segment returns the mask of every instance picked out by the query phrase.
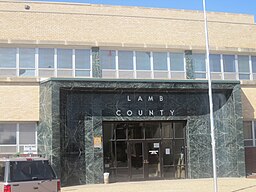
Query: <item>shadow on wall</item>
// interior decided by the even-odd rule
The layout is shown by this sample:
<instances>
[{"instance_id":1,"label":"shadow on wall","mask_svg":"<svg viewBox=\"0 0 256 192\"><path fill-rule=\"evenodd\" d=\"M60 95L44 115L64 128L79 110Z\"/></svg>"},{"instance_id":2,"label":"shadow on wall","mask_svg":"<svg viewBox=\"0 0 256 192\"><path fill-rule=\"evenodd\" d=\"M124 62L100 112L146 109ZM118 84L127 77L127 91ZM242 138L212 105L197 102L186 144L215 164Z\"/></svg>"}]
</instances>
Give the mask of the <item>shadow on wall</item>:
<instances>
[{"instance_id":1,"label":"shadow on wall","mask_svg":"<svg viewBox=\"0 0 256 192\"><path fill-rule=\"evenodd\" d=\"M244 121L250 120L249 121L254 119L254 116L255 110L252 104L251 105L252 99L248 99L249 93L245 91L242 88L241 95L243 111L243 117ZM254 147L245 147L245 157L246 171L246 175L249 176L256 172L256 163L255 165L256 157L256 148Z\"/></svg>"},{"instance_id":2,"label":"shadow on wall","mask_svg":"<svg viewBox=\"0 0 256 192\"><path fill-rule=\"evenodd\" d=\"M253 107L250 100L248 98L246 94L245 95L243 88L241 92L242 105L242 109L243 113L242 115L244 120L253 120L254 118L255 109Z\"/></svg>"}]
</instances>

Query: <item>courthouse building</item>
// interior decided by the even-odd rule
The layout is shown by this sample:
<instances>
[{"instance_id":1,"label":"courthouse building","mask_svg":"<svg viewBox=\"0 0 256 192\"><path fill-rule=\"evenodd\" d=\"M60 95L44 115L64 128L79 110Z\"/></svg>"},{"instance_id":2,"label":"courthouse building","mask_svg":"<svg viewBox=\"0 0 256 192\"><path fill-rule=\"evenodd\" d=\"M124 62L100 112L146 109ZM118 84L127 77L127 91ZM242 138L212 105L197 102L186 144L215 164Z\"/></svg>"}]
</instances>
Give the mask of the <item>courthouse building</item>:
<instances>
[{"instance_id":1,"label":"courthouse building","mask_svg":"<svg viewBox=\"0 0 256 192\"><path fill-rule=\"evenodd\" d=\"M203 12L197 11L105 5L10 1L0 1L0 150L1 156L29 153L41 154L50 158L63 185L102 183L104 171L110 173L110 182L159 179L204 178L212 177L212 161L207 78L205 60L205 42ZM210 70L212 81L214 118L216 142L217 170L218 177L243 177L256 173L256 29L254 15L208 12L208 18L210 53Z\"/></svg>"}]
</instances>

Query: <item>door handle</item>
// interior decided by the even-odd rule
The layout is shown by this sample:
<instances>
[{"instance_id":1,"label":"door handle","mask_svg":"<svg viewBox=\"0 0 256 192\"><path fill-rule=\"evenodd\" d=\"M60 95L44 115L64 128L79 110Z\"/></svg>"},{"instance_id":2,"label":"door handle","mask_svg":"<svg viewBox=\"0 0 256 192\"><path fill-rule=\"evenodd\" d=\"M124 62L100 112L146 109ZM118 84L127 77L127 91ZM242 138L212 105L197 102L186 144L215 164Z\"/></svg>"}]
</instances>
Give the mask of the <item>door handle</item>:
<instances>
[{"instance_id":1,"label":"door handle","mask_svg":"<svg viewBox=\"0 0 256 192\"><path fill-rule=\"evenodd\" d=\"M34 189L38 189L38 187L33 187Z\"/></svg>"},{"instance_id":2,"label":"door handle","mask_svg":"<svg viewBox=\"0 0 256 192\"><path fill-rule=\"evenodd\" d=\"M19 184L13 184L13 186L19 186Z\"/></svg>"}]
</instances>

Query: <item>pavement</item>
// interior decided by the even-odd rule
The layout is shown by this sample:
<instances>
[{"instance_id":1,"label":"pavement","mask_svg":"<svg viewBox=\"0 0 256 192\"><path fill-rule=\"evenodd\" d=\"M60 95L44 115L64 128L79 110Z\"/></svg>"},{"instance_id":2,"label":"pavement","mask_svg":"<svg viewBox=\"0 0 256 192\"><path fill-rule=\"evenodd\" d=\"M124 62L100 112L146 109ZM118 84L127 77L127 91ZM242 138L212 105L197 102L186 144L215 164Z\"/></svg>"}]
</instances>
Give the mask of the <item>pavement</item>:
<instances>
[{"instance_id":1,"label":"pavement","mask_svg":"<svg viewBox=\"0 0 256 192\"><path fill-rule=\"evenodd\" d=\"M105 184L93 184L65 187L62 188L62 192L214 192L214 188L213 179L212 178L208 179L193 179L171 180L144 181L134 182L124 182ZM218 178L218 192L256 192L256 179L250 178Z\"/></svg>"}]
</instances>

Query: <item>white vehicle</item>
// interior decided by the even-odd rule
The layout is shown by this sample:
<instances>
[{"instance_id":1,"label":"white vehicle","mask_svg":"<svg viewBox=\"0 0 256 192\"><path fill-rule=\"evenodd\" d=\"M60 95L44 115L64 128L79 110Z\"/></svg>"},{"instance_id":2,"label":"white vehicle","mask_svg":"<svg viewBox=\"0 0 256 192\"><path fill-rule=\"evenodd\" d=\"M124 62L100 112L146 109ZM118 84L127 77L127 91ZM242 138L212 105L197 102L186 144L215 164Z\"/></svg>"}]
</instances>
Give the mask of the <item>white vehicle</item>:
<instances>
[{"instance_id":1,"label":"white vehicle","mask_svg":"<svg viewBox=\"0 0 256 192\"><path fill-rule=\"evenodd\" d=\"M57 178L55 173L49 162L46 158L38 157L17 157L13 158L0 158L0 192L61 192L60 180Z\"/></svg>"}]
</instances>

